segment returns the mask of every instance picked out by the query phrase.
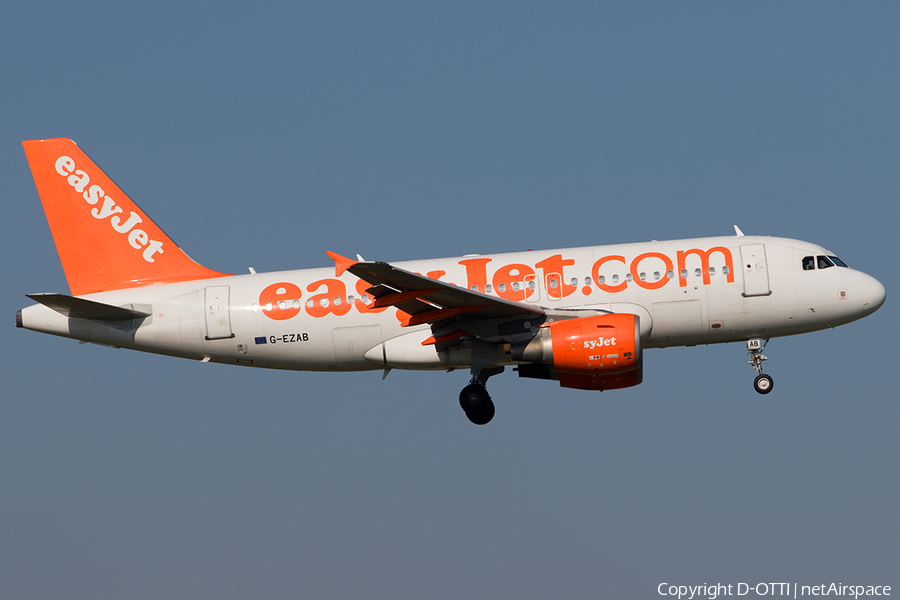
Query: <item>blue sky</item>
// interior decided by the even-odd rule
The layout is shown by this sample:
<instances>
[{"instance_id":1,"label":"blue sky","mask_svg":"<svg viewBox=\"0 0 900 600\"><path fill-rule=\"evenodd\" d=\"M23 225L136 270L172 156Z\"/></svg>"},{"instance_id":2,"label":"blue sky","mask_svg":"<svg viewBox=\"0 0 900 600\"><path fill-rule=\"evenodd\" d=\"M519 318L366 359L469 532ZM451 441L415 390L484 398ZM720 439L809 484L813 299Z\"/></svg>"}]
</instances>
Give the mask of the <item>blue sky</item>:
<instances>
[{"instance_id":1,"label":"blue sky","mask_svg":"<svg viewBox=\"0 0 900 600\"><path fill-rule=\"evenodd\" d=\"M658 583L835 582L898 586L900 415L893 386L899 320L894 306L900 165L900 10L894 4L471 3L440 7L416 3L182 3L8 2L0 20L0 165L5 199L0 231L3 260L3 398L0 404L0 574L5 596L19 598L438 598L655 597ZM14 311L30 303L24 293L68 290L20 144L23 139L70 136L194 258L212 269L234 272L328 266L324 250L388 260L730 234L735 223L746 233L790 237L818 243L885 283L889 301L873 317L833 330L773 341L766 351L776 390L758 397L742 345L647 351L642 386L597 395L504 374L490 381L498 417L486 428L469 425L456 404L466 373L321 374L238 369L102 348L12 328Z\"/></svg>"}]
</instances>

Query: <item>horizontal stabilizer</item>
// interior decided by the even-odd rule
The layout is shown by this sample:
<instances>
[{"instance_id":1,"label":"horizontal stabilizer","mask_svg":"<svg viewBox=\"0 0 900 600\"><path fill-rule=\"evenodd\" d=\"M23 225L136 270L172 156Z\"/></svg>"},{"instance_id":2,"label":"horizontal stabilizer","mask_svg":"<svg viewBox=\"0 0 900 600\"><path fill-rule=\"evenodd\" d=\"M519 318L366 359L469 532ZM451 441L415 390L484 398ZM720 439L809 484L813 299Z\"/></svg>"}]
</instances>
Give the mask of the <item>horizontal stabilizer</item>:
<instances>
[{"instance_id":1,"label":"horizontal stabilizer","mask_svg":"<svg viewBox=\"0 0 900 600\"><path fill-rule=\"evenodd\" d=\"M26 294L30 298L69 318L76 318L109 321L121 321L145 318L151 314L126 308L66 295L53 293Z\"/></svg>"}]
</instances>

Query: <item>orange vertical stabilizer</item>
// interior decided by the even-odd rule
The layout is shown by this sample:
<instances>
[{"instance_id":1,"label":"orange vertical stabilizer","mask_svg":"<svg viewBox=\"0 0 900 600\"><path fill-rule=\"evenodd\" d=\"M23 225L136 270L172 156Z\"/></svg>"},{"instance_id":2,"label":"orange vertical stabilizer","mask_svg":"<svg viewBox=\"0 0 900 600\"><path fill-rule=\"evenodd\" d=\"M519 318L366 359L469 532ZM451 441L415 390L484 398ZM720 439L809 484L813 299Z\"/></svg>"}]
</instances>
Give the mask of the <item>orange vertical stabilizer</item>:
<instances>
[{"instance_id":1,"label":"orange vertical stabilizer","mask_svg":"<svg viewBox=\"0 0 900 600\"><path fill-rule=\"evenodd\" d=\"M70 139L55 139L24 141L23 145L71 293L81 295L102 291L228 276L202 266L192 260Z\"/></svg>"}]
</instances>

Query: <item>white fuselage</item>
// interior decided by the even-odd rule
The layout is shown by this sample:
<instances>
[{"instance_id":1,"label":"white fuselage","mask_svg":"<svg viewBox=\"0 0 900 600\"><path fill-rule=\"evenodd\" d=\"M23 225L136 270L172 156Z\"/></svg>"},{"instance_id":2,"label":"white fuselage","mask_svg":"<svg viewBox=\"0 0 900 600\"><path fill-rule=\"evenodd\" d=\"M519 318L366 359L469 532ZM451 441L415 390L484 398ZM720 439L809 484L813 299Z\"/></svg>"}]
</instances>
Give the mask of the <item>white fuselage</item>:
<instances>
[{"instance_id":1,"label":"white fuselage","mask_svg":"<svg viewBox=\"0 0 900 600\"><path fill-rule=\"evenodd\" d=\"M859 271L843 267L803 270L803 258L832 255L822 247L797 240L750 236L739 236L653 242L412 261L395 263L397 267L498 297L552 309L591 309L639 314L643 348L719 343L791 335L832 327L859 319L877 309L884 300L884 288L877 280ZM421 343L433 334L429 324L403 328L396 308L369 310L368 284L348 272L336 278L334 267L232 276L103 292L83 296L94 301L152 313L142 320L113 323L67 317L41 304L21 310L22 325L26 328L105 345L223 363L296 370L343 371L391 368L432 369L469 366L471 356L468 342L443 351ZM502 343L502 332L486 331L483 338ZM501 352L496 364L515 362Z\"/></svg>"}]
</instances>

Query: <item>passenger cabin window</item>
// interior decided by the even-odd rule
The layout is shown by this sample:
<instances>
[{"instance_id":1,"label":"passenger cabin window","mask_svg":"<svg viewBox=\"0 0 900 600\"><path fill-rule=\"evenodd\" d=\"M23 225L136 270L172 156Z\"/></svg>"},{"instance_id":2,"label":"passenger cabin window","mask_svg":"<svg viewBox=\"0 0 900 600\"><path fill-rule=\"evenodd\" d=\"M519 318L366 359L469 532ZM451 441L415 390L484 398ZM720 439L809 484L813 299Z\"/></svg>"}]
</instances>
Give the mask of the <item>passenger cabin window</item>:
<instances>
[{"instance_id":1,"label":"passenger cabin window","mask_svg":"<svg viewBox=\"0 0 900 600\"><path fill-rule=\"evenodd\" d=\"M821 256L817 256L817 269L824 269L835 266L827 256L823 256L819 255Z\"/></svg>"},{"instance_id":2,"label":"passenger cabin window","mask_svg":"<svg viewBox=\"0 0 900 600\"><path fill-rule=\"evenodd\" d=\"M815 260L813 256L807 256L802 259L802 269L806 271L815 270Z\"/></svg>"}]
</instances>

